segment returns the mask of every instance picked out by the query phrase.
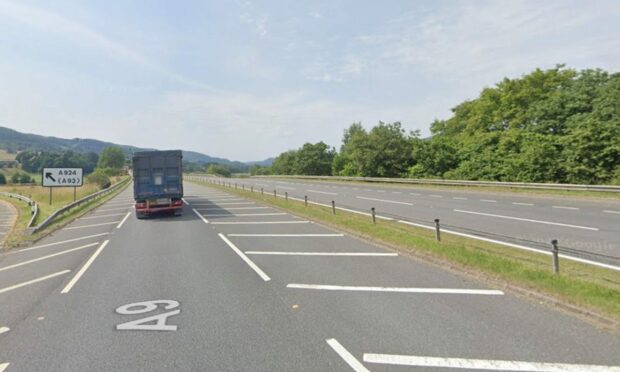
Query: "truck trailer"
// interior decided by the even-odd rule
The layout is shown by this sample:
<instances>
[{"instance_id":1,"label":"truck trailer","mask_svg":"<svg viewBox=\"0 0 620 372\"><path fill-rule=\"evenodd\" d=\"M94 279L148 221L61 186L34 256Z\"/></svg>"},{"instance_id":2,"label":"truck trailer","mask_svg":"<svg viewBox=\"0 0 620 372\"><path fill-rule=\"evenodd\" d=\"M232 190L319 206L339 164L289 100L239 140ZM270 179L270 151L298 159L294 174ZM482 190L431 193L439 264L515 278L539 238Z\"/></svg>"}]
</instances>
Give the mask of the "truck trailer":
<instances>
[{"instance_id":1,"label":"truck trailer","mask_svg":"<svg viewBox=\"0 0 620 372\"><path fill-rule=\"evenodd\" d=\"M182 150L169 150L167 151L147 151L134 153L133 160L133 172L135 209L138 220L154 213L165 212L180 216L183 208L182 159Z\"/></svg>"}]
</instances>

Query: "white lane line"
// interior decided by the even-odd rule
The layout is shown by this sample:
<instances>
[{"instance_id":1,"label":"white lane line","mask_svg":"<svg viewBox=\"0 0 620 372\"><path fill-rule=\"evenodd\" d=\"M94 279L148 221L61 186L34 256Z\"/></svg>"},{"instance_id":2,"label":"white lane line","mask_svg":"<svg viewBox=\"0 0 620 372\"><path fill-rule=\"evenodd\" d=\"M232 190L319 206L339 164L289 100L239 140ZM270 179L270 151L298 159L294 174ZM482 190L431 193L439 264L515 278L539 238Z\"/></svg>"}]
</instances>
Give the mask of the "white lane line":
<instances>
[{"instance_id":1,"label":"white lane line","mask_svg":"<svg viewBox=\"0 0 620 372\"><path fill-rule=\"evenodd\" d=\"M392 194L402 194L402 192L396 191L392 191Z\"/></svg>"},{"instance_id":2,"label":"white lane line","mask_svg":"<svg viewBox=\"0 0 620 372\"><path fill-rule=\"evenodd\" d=\"M96 242L74 248L66 250L52 254L40 257L22 262L15 264L3 267L0 268L0 272L14 268L29 264L58 256L76 251L97 245L99 242Z\"/></svg>"},{"instance_id":3,"label":"white lane line","mask_svg":"<svg viewBox=\"0 0 620 372\"><path fill-rule=\"evenodd\" d=\"M409 195L415 196L419 196L422 194L418 193L409 193Z\"/></svg>"},{"instance_id":4,"label":"white lane line","mask_svg":"<svg viewBox=\"0 0 620 372\"><path fill-rule=\"evenodd\" d=\"M331 195L338 195L337 193L329 192L314 190L307 189L306 191L314 193L317 193Z\"/></svg>"},{"instance_id":5,"label":"white lane line","mask_svg":"<svg viewBox=\"0 0 620 372\"><path fill-rule=\"evenodd\" d=\"M468 198L464 197L454 197L451 199L458 200L468 200Z\"/></svg>"},{"instance_id":6,"label":"white lane line","mask_svg":"<svg viewBox=\"0 0 620 372\"><path fill-rule=\"evenodd\" d=\"M116 227L118 229L120 229L129 217L131 214L131 212L128 212L126 215Z\"/></svg>"},{"instance_id":7,"label":"white lane line","mask_svg":"<svg viewBox=\"0 0 620 372\"><path fill-rule=\"evenodd\" d=\"M5 333L11 330L9 329L11 328L6 327L0 327L0 334Z\"/></svg>"},{"instance_id":8,"label":"white lane line","mask_svg":"<svg viewBox=\"0 0 620 372\"><path fill-rule=\"evenodd\" d=\"M193 206L212 206L231 205L248 205L257 204L254 202L233 202L231 203L226 202L222 203L204 203L202 204L194 203Z\"/></svg>"},{"instance_id":9,"label":"white lane line","mask_svg":"<svg viewBox=\"0 0 620 372\"><path fill-rule=\"evenodd\" d=\"M91 265L97 257L109 242L109 240L105 240L84 265L71 280L63 289L60 294L65 294L69 292L85 272Z\"/></svg>"},{"instance_id":10,"label":"white lane line","mask_svg":"<svg viewBox=\"0 0 620 372\"><path fill-rule=\"evenodd\" d=\"M460 369L492 370L497 371L535 371L533 372L546 371L550 372L559 371L570 372L575 371L604 372L620 371L620 367L612 366L553 363L528 362L522 361L494 360L453 358L417 356L364 353L363 358L364 362L370 363L394 365L406 366L451 368Z\"/></svg>"},{"instance_id":11,"label":"white lane line","mask_svg":"<svg viewBox=\"0 0 620 372\"><path fill-rule=\"evenodd\" d=\"M286 213L281 213L277 212L279 213L253 213L231 214L222 213L214 214L206 214L203 216L208 217L238 217L259 216L279 216L286 215Z\"/></svg>"},{"instance_id":12,"label":"white lane line","mask_svg":"<svg viewBox=\"0 0 620 372\"><path fill-rule=\"evenodd\" d=\"M255 225L264 224L307 224L311 222L309 221L244 221L234 221L230 222L211 222L211 224L218 225L252 225L257 224Z\"/></svg>"},{"instance_id":13,"label":"white lane line","mask_svg":"<svg viewBox=\"0 0 620 372\"><path fill-rule=\"evenodd\" d=\"M93 219L104 218L108 217L119 216L124 215L124 213L116 213L114 214L109 214L96 216L86 217L79 218L79 220L84 220Z\"/></svg>"},{"instance_id":14,"label":"white lane line","mask_svg":"<svg viewBox=\"0 0 620 372\"><path fill-rule=\"evenodd\" d=\"M239 249L224 235L222 233L218 233L219 237L249 266L265 281L270 281L270 277L264 272L251 260Z\"/></svg>"},{"instance_id":15,"label":"white lane line","mask_svg":"<svg viewBox=\"0 0 620 372\"><path fill-rule=\"evenodd\" d=\"M106 225L117 224L122 221L114 221L112 222L108 222L95 224L85 225L70 227L66 227L61 230L71 230L85 228L95 227L102 226Z\"/></svg>"},{"instance_id":16,"label":"white lane line","mask_svg":"<svg viewBox=\"0 0 620 372\"><path fill-rule=\"evenodd\" d=\"M185 205L189 206L190 205L189 202L186 201L185 198L180 199L182 200Z\"/></svg>"},{"instance_id":17,"label":"white lane line","mask_svg":"<svg viewBox=\"0 0 620 372\"><path fill-rule=\"evenodd\" d=\"M209 221L201 214L195 209L192 209L194 213L202 219L204 223L209 224Z\"/></svg>"},{"instance_id":18,"label":"white lane line","mask_svg":"<svg viewBox=\"0 0 620 372\"><path fill-rule=\"evenodd\" d=\"M471 214L492 217L523 221L526 222L538 223L543 224L559 226L580 229L595 231L599 231L598 228L583 226L546 221L530 219L508 216L493 214L478 212L462 210L454 209L455 212Z\"/></svg>"},{"instance_id":19,"label":"white lane line","mask_svg":"<svg viewBox=\"0 0 620 372\"><path fill-rule=\"evenodd\" d=\"M603 213L616 214L620 214L620 211L608 210L603 210Z\"/></svg>"},{"instance_id":20,"label":"white lane line","mask_svg":"<svg viewBox=\"0 0 620 372\"><path fill-rule=\"evenodd\" d=\"M228 234L228 236L233 237L343 237L345 234Z\"/></svg>"},{"instance_id":21,"label":"white lane line","mask_svg":"<svg viewBox=\"0 0 620 372\"><path fill-rule=\"evenodd\" d=\"M495 203L497 202L496 200L484 199L480 199L481 202Z\"/></svg>"},{"instance_id":22,"label":"white lane line","mask_svg":"<svg viewBox=\"0 0 620 372\"><path fill-rule=\"evenodd\" d=\"M70 272L72 270L65 270L58 272L48 275L34 279L24 282L8 287L7 287L0 289L0 294L3 293L26 286L40 282L58 276L63 275Z\"/></svg>"},{"instance_id":23,"label":"white lane line","mask_svg":"<svg viewBox=\"0 0 620 372\"><path fill-rule=\"evenodd\" d=\"M444 198L442 197L444 196L435 194L432 194L428 195L429 197L438 198Z\"/></svg>"},{"instance_id":24,"label":"white lane line","mask_svg":"<svg viewBox=\"0 0 620 372\"><path fill-rule=\"evenodd\" d=\"M356 372L371 372L366 368L347 350L335 339L326 339L327 344L352 368Z\"/></svg>"},{"instance_id":25,"label":"white lane line","mask_svg":"<svg viewBox=\"0 0 620 372\"><path fill-rule=\"evenodd\" d=\"M6 370L6 368L11 364L9 363L0 363L0 372L2 372Z\"/></svg>"},{"instance_id":26,"label":"white lane line","mask_svg":"<svg viewBox=\"0 0 620 372\"><path fill-rule=\"evenodd\" d=\"M379 253L357 252L291 252L269 251L246 251L245 253L249 255L280 255L303 256L339 256L368 257L392 257L399 255L396 253Z\"/></svg>"},{"instance_id":27,"label":"white lane line","mask_svg":"<svg viewBox=\"0 0 620 372\"><path fill-rule=\"evenodd\" d=\"M356 198L366 200L377 201L381 202L397 204L413 206L413 203L404 202L389 200L373 198L366 197L356 196Z\"/></svg>"},{"instance_id":28,"label":"white lane line","mask_svg":"<svg viewBox=\"0 0 620 372\"><path fill-rule=\"evenodd\" d=\"M552 206L552 208L556 209L573 210L578 210L580 209L576 207L560 206Z\"/></svg>"},{"instance_id":29,"label":"white lane line","mask_svg":"<svg viewBox=\"0 0 620 372\"><path fill-rule=\"evenodd\" d=\"M246 210L265 209L271 209L271 207L229 207L225 208L215 207L208 207L204 208L200 208L199 210Z\"/></svg>"},{"instance_id":30,"label":"white lane line","mask_svg":"<svg viewBox=\"0 0 620 372\"><path fill-rule=\"evenodd\" d=\"M375 190L380 193L384 193L387 191L383 190Z\"/></svg>"},{"instance_id":31,"label":"white lane line","mask_svg":"<svg viewBox=\"0 0 620 372\"><path fill-rule=\"evenodd\" d=\"M112 211L125 210L133 208L131 207L126 207L122 208L111 208L101 209L97 209L97 212L107 212Z\"/></svg>"},{"instance_id":32,"label":"white lane line","mask_svg":"<svg viewBox=\"0 0 620 372\"><path fill-rule=\"evenodd\" d=\"M279 186L278 188L282 189L295 190L297 189L292 187Z\"/></svg>"},{"instance_id":33,"label":"white lane line","mask_svg":"<svg viewBox=\"0 0 620 372\"><path fill-rule=\"evenodd\" d=\"M31 247L22 249L14 252L8 252L11 253L16 253L28 251L53 246L77 241L108 235L110 234L107 231L106 233L102 233L81 237L67 240L51 243Z\"/></svg>"},{"instance_id":34,"label":"white lane line","mask_svg":"<svg viewBox=\"0 0 620 372\"><path fill-rule=\"evenodd\" d=\"M439 294L456 294L479 295L504 295L503 291L497 290L469 289L437 288L418 288L396 287L383 287L361 286L350 286L328 285L304 284L297 284L293 283L287 285L287 288L320 290L339 291L381 292L410 293Z\"/></svg>"},{"instance_id":35,"label":"white lane line","mask_svg":"<svg viewBox=\"0 0 620 372\"><path fill-rule=\"evenodd\" d=\"M512 202L513 205L528 206L534 206L534 204L532 203L516 202Z\"/></svg>"},{"instance_id":36,"label":"white lane line","mask_svg":"<svg viewBox=\"0 0 620 372\"><path fill-rule=\"evenodd\" d=\"M363 191L370 192L373 190L367 189L363 189Z\"/></svg>"}]
</instances>

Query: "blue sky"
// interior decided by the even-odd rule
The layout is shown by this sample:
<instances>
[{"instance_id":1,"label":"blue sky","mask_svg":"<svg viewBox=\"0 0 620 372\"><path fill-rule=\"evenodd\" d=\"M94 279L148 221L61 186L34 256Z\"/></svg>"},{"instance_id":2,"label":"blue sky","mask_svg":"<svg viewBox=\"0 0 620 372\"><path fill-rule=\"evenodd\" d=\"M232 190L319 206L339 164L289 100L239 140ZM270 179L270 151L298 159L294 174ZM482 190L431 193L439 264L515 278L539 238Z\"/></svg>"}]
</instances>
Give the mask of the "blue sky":
<instances>
[{"instance_id":1,"label":"blue sky","mask_svg":"<svg viewBox=\"0 0 620 372\"><path fill-rule=\"evenodd\" d=\"M426 136L432 120L450 117L450 109L465 99L475 98L484 86L492 86L505 76L517 77L538 67L549 68L560 62L575 68L601 68L616 72L620 69L620 1L256 1L0 1L0 125L27 132L62 137L86 137L145 147L187 149L241 161L260 160L320 139L333 146L339 146L344 128L359 120L368 128L380 121L401 121L407 130L419 129Z\"/></svg>"}]
</instances>

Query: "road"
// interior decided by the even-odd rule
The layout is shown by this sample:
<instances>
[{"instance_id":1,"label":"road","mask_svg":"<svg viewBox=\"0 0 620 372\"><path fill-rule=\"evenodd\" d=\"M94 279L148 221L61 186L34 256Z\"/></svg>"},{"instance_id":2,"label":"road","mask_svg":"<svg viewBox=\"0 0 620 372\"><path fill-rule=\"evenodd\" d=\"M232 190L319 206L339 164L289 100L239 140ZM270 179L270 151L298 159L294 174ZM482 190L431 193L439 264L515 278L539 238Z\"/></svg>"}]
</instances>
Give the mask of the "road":
<instances>
[{"instance_id":1,"label":"road","mask_svg":"<svg viewBox=\"0 0 620 372\"><path fill-rule=\"evenodd\" d=\"M462 368L504 370L620 371L620 338L562 312L493 287L279 211L211 188L186 182L184 216L135 219L129 188L97 209L30 247L5 254L0 260L0 366L0 371L295 371L438 371Z\"/></svg>"},{"instance_id":2,"label":"road","mask_svg":"<svg viewBox=\"0 0 620 372\"><path fill-rule=\"evenodd\" d=\"M221 179L220 181L233 183L257 190L263 188L266 193L272 193L275 188L278 194L288 193L289 196L302 199L307 196L308 200L326 204L334 200L336 205L368 213L372 207L376 208L377 214L407 219L416 223L433 226L433 220L439 218L442 226L446 229L527 246L540 247L547 250L551 248L550 240L557 239L561 248L577 249L584 252L583 258L620 267L620 201L584 199L548 196L534 196L525 194L438 189L412 186L382 185L351 183L340 183L306 180L241 179Z\"/></svg>"}]
</instances>

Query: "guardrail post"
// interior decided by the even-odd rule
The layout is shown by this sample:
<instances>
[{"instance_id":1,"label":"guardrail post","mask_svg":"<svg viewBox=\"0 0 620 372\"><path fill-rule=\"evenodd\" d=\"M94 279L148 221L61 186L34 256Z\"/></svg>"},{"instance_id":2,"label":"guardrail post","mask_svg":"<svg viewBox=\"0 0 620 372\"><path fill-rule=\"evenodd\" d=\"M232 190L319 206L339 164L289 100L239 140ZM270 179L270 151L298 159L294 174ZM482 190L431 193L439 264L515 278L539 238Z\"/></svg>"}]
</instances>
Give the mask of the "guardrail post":
<instances>
[{"instance_id":1,"label":"guardrail post","mask_svg":"<svg viewBox=\"0 0 620 372\"><path fill-rule=\"evenodd\" d=\"M555 238L551 241L552 249L552 256L553 272L556 274L560 273L559 272L559 253L558 242Z\"/></svg>"},{"instance_id":2,"label":"guardrail post","mask_svg":"<svg viewBox=\"0 0 620 372\"><path fill-rule=\"evenodd\" d=\"M264 190L265 189L261 188L261 196L264 196Z\"/></svg>"},{"instance_id":3,"label":"guardrail post","mask_svg":"<svg viewBox=\"0 0 620 372\"><path fill-rule=\"evenodd\" d=\"M274 199L277 198L276 190L274 189L273 195L274 193Z\"/></svg>"},{"instance_id":4,"label":"guardrail post","mask_svg":"<svg viewBox=\"0 0 620 372\"><path fill-rule=\"evenodd\" d=\"M251 185L251 190L250 190L253 194L253 185Z\"/></svg>"},{"instance_id":5,"label":"guardrail post","mask_svg":"<svg viewBox=\"0 0 620 372\"><path fill-rule=\"evenodd\" d=\"M242 190L245 191L244 184L242 184Z\"/></svg>"},{"instance_id":6,"label":"guardrail post","mask_svg":"<svg viewBox=\"0 0 620 372\"><path fill-rule=\"evenodd\" d=\"M440 228L440 220L438 219L434 219L435 225L436 239L438 242L441 241Z\"/></svg>"},{"instance_id":7,"label":"guardrail post","mask_svg":"<svg viewBox=\"0 0 620 372\"><path fill-rule=\"evenodd\" d=\"M371 210L372 220L373 224L376 224L376 214L375 207L372 207Z\"/></svg>"},{"instance_id":8,"label":"guardrail post","mask_svg":"<svg viewBox=\"0 0 620 372\"><path fill-rule=\"evenodd\" d=\"M307 208L308 205L308 197L306 194L304 197L304 203Z\"/></svg>"},{"instance_id":9,"label":"guardrail post","mask_svg":"<svg viewBox=\"0 0 620 372\"><path fill-rule=\"evenodd\" d=\"M336 214L335 201L332 200L331 205L332 203L332 214L334 215Z\"/></svg>"},{"instance_id":10,"label":"guardrail post","mask_svg":"<svg viewBox=\"0 0 620 372\"><path fill-rule=\"evenodd\" d=\"M285 201L288 201L288 192L285 192Z\"/></svg>"},{"instance_id":11,"label":"guardrail post","mask_svg":"<svg viewBox=\"0 0 620 372\"><path fill-rule=\"evenodd\" d=\"M237 183L234 183L234 188L237 189Z\"/></svg>"}]
</instances>

